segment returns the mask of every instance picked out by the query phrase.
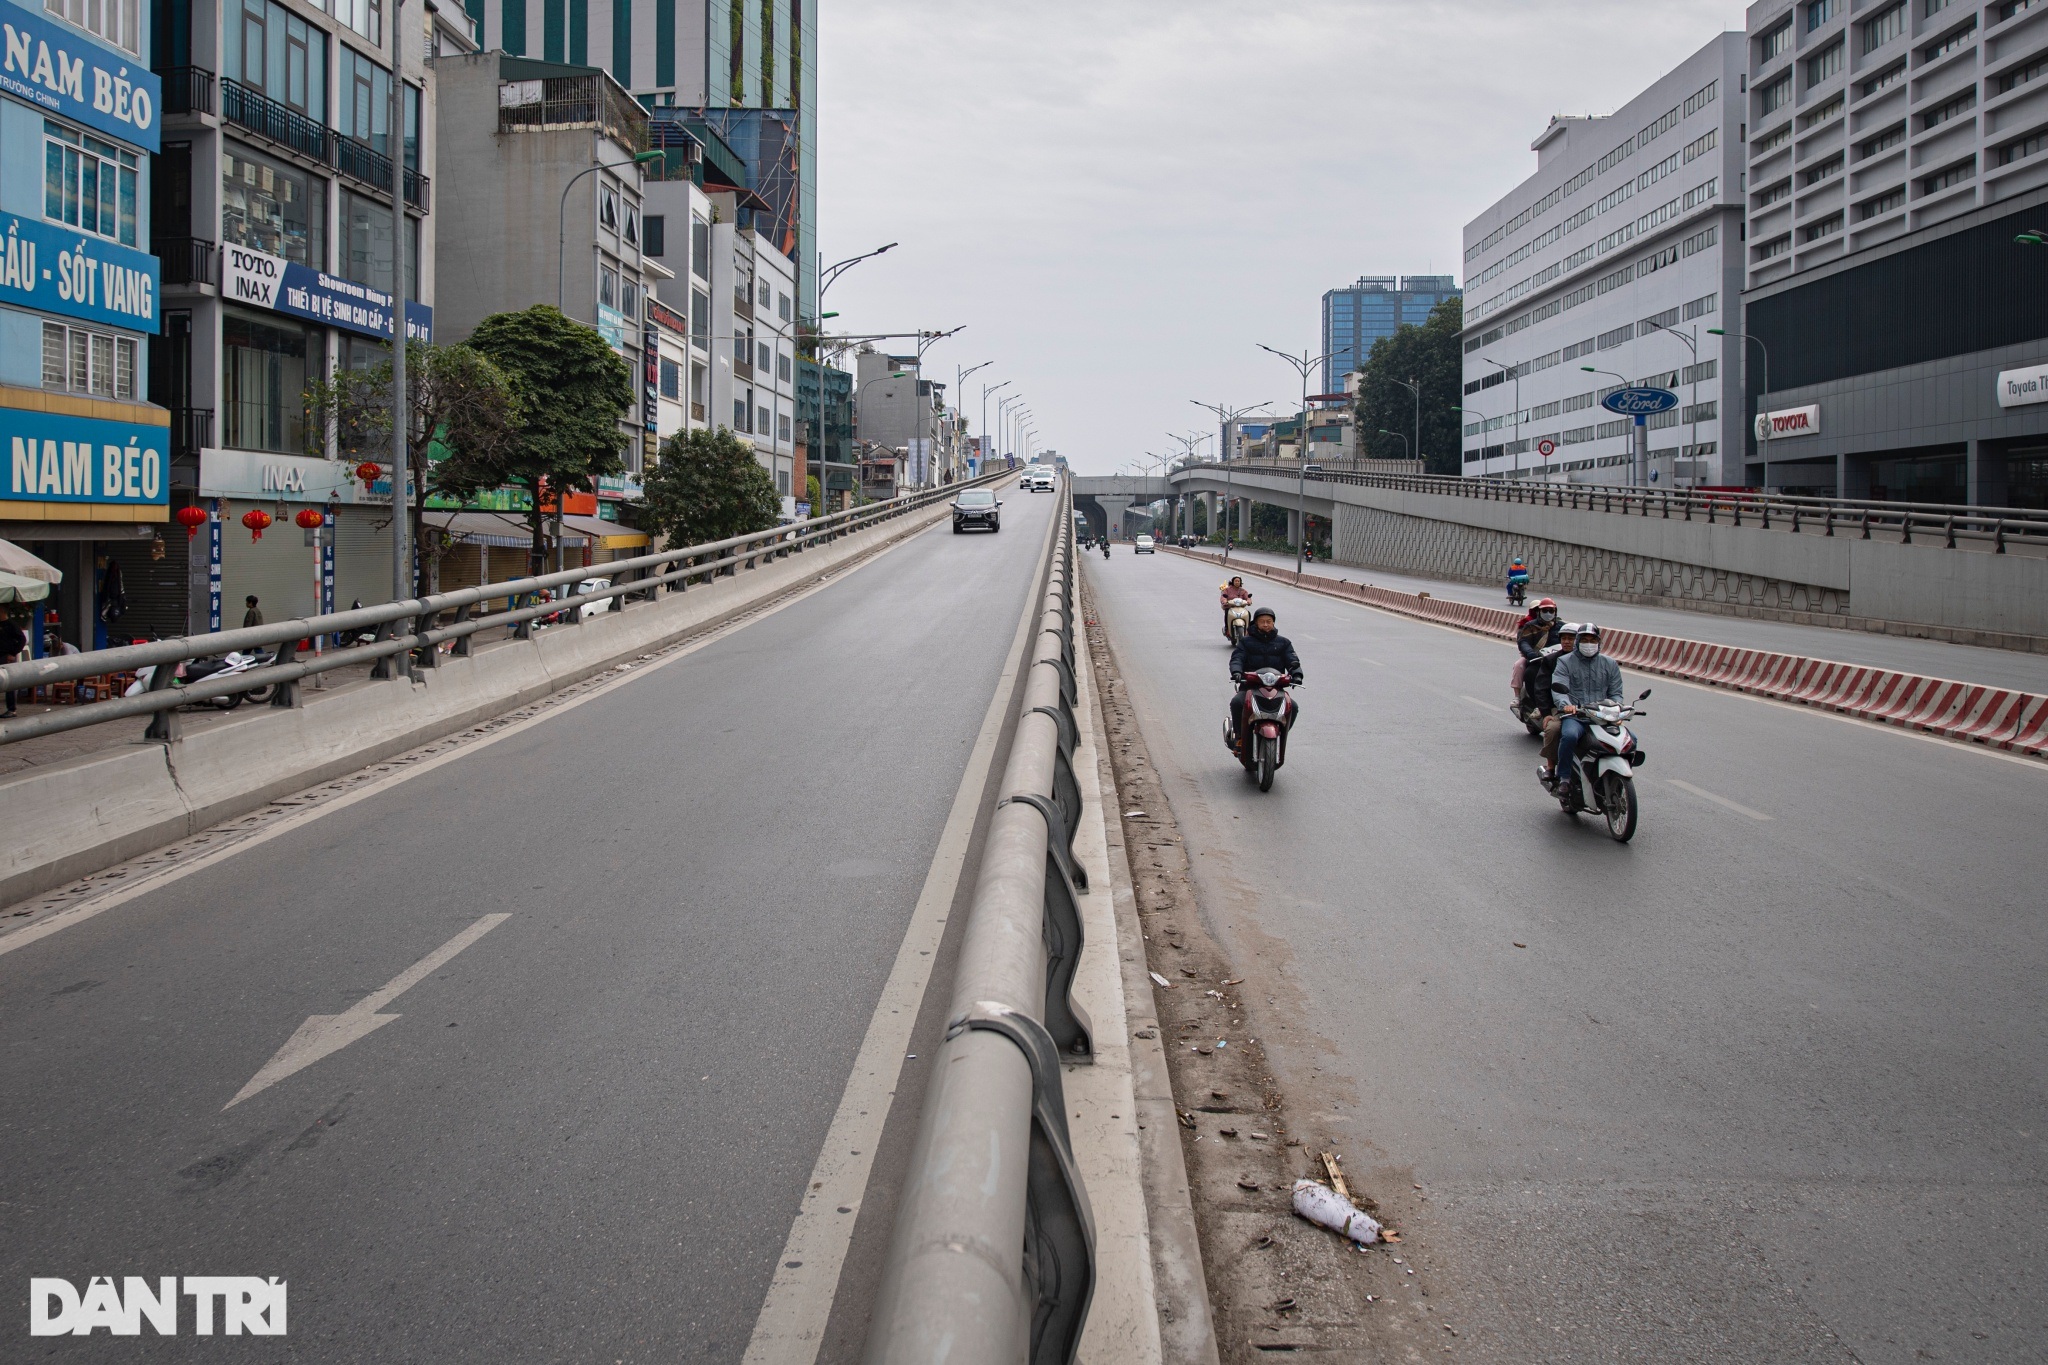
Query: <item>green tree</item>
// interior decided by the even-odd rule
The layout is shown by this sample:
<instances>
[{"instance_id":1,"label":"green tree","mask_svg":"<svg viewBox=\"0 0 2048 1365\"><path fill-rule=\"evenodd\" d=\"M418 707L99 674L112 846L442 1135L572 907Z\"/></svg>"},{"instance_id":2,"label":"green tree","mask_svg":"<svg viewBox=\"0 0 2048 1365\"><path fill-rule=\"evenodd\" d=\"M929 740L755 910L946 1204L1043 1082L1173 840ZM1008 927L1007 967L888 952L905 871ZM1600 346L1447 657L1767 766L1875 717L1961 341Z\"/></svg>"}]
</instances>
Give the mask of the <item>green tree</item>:
<instances>
[{"instance_id":1,"label":"green tree","mask_svg":"<svg viewBox=\"0 0 2048 1365\"><path fill-rule=\"evenodd\" d=\"M1458 475L1462 468L1462 303L1454 296L1437 305L1421 327L1406 323L1392 335L1376 340L1364 365L1355 409L1360 452L1368 458L1402 458L1405 452L1401 439L1379 434L1382 430L1401 433L1412 446L1415 440L1416 398L1402 383L1413 382L1420 391L1420 455L1430 473Z\"/></svg>"},{"instance_id":2,"label":"green tree","mask_svg":"<svg viewBox=\"0 0 2048 1365\"><path fill-rule=\"evenodd\" d=\"M658 461L643 480L648 520L666 535L670 547L708 543L775 527L779 517L780 499L771 476L755 457L751 446L723 426L714 432L701 429L673 434L661 445Z\"/></svg>"},{"instance_id":3,"label":"green tree","mask_svg":"<svg viewBox=\"0 0 2048 1365\"><path fill-rule=\"evenodd\" d=\"M450 457L468 465L501 460L517 431L519 404L510 377L482 353L463 345L443 346L409 340L407 346L408 458L413 494L409 517L415 546L422 547L428 567L428 591L434 590L441 547L426 545L424 507L430 492L446 491L440 475ZM343 370L309 385L304 396L313 419L306 426L310 453L348 460L387 461L391 455L392 364L387 360L364 370ZM436 462L429 457L437 444L444 459Z\"/></svg>"},{"instance_id":4,"label":"green tree","mask_svg":"<svg viewBox=\"0 0 2048 1365\"><path fill-rule=\"evenodd\" d=\"M544 498L594 489L597 477L623 473L621 423L631 409L634 393L630 368L596 330L570 319L552 306L536 305L522 311L491 315L480 323L466 344L490 359L510 378L517 409L511 438L486 458L451 457L440 469L441 485L458 496L505 485L523 488L530 494L530 573L541 573L545 561Z\"/></svg>"}]
</instances>

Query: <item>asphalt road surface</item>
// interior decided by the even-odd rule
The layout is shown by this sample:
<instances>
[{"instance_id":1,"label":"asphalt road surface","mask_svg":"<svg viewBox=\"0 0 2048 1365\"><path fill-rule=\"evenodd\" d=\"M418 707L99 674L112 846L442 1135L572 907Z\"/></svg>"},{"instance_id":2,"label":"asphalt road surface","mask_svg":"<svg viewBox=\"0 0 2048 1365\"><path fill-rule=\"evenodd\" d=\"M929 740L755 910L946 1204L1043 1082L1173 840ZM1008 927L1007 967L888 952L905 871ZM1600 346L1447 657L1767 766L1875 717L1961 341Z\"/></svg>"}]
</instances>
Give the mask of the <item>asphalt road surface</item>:
<instances>
[{"instance_id":1,"label":"asphalt road surface","mask_svg":"<svg viewBox=\"0 0 2048 1365\"><path fill-rule=\"evenodd\" d=\"M1510 646L1262 582L1253 587L1300 649L1308 679L1288 764L1263 796L1222 746L1227 676L1213 565L1125 553L1084 561L1096 604L1193 860L1205 918L1232 953L1298 1119L1338 1143L1359 1185L1419 1184L1430 1210L1407 1232L1454 1358L1483 1361L2042 1361L2048 1352L2048 1069L2048 901L2048 766L1659 678L1629 676L1631 692L1654 687L1642 723L1641 829L1630 846L1613 843L1598 820L1568 820L1535 782L1536 744L1505 713Z\"/></svg>"},{"instance_id":2,"label":"asphalt road surface","mask_svg":"<svg viewBox=\"0 0 2048 1365\"><path fill-rule=\"evenodd\" d=\"M792 605L527 729L0 958L0 1259L13 1304L0 1358L482 1362L739 1360L924 879L1017 626L1054 502L1009 492L1001 535L953 536L943 524ZM30 1339L22 1308L30 1276L282 1276L290 1285L288 1337L227 1342L184 1335ZM301 1027L345 1031L347 1044L259 1087Z\"/></svg>"}]
</instances>

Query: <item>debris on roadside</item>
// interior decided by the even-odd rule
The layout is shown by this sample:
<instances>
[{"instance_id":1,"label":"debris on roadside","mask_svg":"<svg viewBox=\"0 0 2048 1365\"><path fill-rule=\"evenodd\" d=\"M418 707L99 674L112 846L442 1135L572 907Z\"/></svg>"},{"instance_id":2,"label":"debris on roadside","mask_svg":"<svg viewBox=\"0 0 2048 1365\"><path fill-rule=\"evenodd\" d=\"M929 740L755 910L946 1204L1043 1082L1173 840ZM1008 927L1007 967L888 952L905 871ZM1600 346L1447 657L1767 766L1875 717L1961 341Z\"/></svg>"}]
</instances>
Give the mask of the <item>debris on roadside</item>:
<instances>
[{"instance_id":1,"label":"debris on roadside","mask_svg":"<svg viewBox=\"0 0 2048 1365\"><path fill-rule=\"evenodd\" d=\"M1316 1181L1304 1178L1295 1182L1292 1193L1292 1206L1297 1215L1361 1244L1369 1244L1380 1240L1380 1224L1331 1188Z\"/></svg>"},{"instance_id":2,"label":"debris on roadside","mask_svg":"<svg viewBox=\"0 0 2048 1365\"><path fill-rule=\"evenodd\" d=\"M1154 982L1159 987L1169 989L1173 988L1174 984L1162 975L1156 972L1148 972Z\"/></svg>"}]
</instances>

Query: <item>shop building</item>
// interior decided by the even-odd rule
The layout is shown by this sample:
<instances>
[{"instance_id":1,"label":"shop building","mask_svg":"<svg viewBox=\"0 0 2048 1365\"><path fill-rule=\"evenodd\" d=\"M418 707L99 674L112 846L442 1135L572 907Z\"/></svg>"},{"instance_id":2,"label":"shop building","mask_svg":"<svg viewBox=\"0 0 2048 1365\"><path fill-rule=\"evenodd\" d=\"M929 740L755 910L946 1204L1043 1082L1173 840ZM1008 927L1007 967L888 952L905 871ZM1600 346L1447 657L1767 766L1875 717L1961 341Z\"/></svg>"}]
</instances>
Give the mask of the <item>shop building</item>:
<instances>
[{"instance_id":1,"label":"shop building","mask_svg":"<svg viewBox=\"0 0 2048 1365\"><path fill-rule=\"evenodd\" d=\"M2048 243L2034 240L2048 225L2048 7L2026 0L1955 3L1760 0L1747 13L1747 331L1751 334L1749 482L1789 492L1916 502L2048 507Z\"/></svg>"},{"instance_id":2,"label":"shop building","mask_svg":"<svg viewBox=\"0 0 2048 1365\"><path fill-rule=\"evenodd\" d=\"M0 3L5 55L0 55L0 461L0 534L64 571L64 583L35 609L31 640L39 653L46 632L88 651L178 622L182 582L165 535L172 484L169 416L147 391L161 317L161 271L151 247L152 155L159 149L164 111L163 85L149 69L149 15L134 5L66 5Z\"/></svg>"}]
</instances>

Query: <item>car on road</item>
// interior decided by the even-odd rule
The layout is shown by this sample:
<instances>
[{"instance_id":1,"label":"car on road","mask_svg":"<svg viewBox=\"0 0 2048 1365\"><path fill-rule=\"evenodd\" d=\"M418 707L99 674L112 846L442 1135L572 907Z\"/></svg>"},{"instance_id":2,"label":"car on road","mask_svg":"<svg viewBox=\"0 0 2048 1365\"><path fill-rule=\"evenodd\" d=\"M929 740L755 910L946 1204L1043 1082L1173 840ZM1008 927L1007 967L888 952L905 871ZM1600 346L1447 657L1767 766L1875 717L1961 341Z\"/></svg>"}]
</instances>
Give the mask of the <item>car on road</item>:
<instances>
[{"instance_id":1,"label":"car on road","mask_svg":"<svg viewBox=\"0 0 2048 1365\"><path fill-rule=\"evenodd\" d=\"M1156 542L1152 536L1140 534L1134 542L1134 553L1141 554L1156 553Z\"/></svg>"},{"instance_id":2,"label":"car on road","mask_svg":"<svg viewBox=\"0 0 2048 1365\"><path fill-rule=\"evenodd\" d=\"M1026 491L1037 492L1055 492L1057 486L1055 474L1050 468L1042 467L1028 468L1023 477L1022 486Z\"/></svg>"},{"instance_id":3,"label":"car on road","mask_svg":"<svg viewBox=\"0 0 2048 1365\"><path fill-rule=\"evenodd\" d=\"M956 535L971 529L985 529L992 532L999 532L999 509L1001 504L992 491L985 489L967 489L958 494L951 505L953 530Z\"/></svg>"}]
</instances>

